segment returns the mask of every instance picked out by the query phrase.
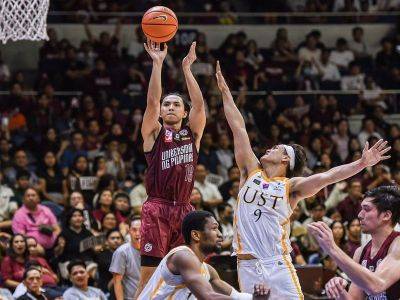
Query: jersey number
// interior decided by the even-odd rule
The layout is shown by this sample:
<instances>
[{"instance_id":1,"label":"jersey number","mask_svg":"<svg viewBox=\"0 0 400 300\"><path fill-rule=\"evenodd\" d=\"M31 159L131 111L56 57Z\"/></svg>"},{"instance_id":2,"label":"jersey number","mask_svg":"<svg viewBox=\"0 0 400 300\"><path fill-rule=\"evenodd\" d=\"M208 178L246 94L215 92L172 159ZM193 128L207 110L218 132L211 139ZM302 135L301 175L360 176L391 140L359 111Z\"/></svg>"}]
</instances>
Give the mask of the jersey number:
<instances>
[{"instance_id":1,"label":"jersey number","mask_svg":"<svg viewBox=\"0 0 400 300\"><path fill-rule=\"evenodd\" d=\"M185 167L185 181L188 182L192 182L193 176L193 174L194 168L192 164L187 164Z\"/></svg>"}]
</instances>

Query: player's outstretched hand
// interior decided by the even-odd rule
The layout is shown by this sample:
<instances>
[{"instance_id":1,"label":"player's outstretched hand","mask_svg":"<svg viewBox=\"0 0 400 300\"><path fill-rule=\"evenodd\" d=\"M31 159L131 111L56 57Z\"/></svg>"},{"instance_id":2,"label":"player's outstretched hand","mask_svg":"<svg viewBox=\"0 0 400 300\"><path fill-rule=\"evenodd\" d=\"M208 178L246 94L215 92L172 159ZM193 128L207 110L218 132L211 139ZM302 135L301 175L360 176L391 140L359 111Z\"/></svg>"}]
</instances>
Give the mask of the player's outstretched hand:
<instances>
[{"instance_id":1,"label":"player's outstretched hand","mask_svg":"<svg viewBox=\"0 0 400 300\"><path fill-rule=\"evenodd\" d=\"M390 158L390 155L384 155L392 148L389 146L387 146L388 142L383 140L384 139L380 139L379 141L374 144L371 148L369 148L369 144L367 141L363 150L363 151L361 159L366 168L367 167L372 166L378 163L383 160Z\"/></svg>"},{"instance_id":2,"label":"player's outstretched hand","mask_svg":"<svg viewBox=\"0 0 400 300\"><path fill-rule=\"evenodd\" d=\"M192 43L189 50L188 54L186 56L182 61L182 66L185 70L185 68L190 68L190 67L194 62L197 58L196 53L196 42L192 42Z\"/></svg>"},{"instance_id":3,"label":"player's outstretched hand","mask_svg":"<svg viewBox=\"0 0 400 300\"><path fill-rule=\"evenodd\" d=\"M220 65L219 61L217 61L216 68L216 75L218 87L219 88L221 92L225 92L229 91L229 88L225 80L225 79L222 74Z\"/></svg>"},{"instance_id":4,"label":"player's outstretched hand","mask_svg":"<svg viewBox=\"0 0 400 300\"><path fill-rule=\"evenodd\" d=\"M326 253L330 254L332 249L334 249L335 245L335 244L332 231L324 222L318 221L320 222L313 222L309 224L308 224L307 228L310 234L314 236L319 245Z\"/></svg>"},{"instance_id":5,"label":"player's outstretched hand","mask_svg":"<svg viewBox=\"0 0 400 300\"><path fill-rule=\"evenodd\" d=\"M161 50L161 44L159 43L154 42L148 39L147 42L148 43L144 43L144 47L146 51L150 56L152 58L153 62L160 63L162 63L164 60L167 54L167 50L168 48L166 43L164 43L163 48L163 50Z\"/></svg>"},{"instance_id":6,"label":"player's outstretched hand","mask_svg":"<svg viewBox=\"0 0 400 300\"><path fill-rule=\"evenodd\" d=\"M264 300L269 299L270 294L270 290L266 288L264 284L255 284L254 288L253 299L256 300Z\"/></svg>"},{"instance_id":7,"label":"player's outstretched hand","mask_svg":"<svg viewBox=\"0 0 400 300\"><path fill-rule=\"evenodd\" d=\"M328 281L325 286L325 290L327 294L328 297L333 299L337 299L341 296L346 292L346 287L348 283L344 278L339 277L335 277Z\"/></svg>"}]
</instances>

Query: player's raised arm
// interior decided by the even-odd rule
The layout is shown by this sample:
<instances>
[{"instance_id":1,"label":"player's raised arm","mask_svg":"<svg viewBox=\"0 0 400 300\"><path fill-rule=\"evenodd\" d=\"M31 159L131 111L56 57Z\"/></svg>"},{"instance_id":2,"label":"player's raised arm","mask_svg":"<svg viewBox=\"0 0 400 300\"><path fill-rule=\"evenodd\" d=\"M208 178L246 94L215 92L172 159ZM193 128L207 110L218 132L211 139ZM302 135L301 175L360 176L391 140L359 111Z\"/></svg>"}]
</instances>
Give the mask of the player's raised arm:
<instances>
[{"instance_id":1,"label":"player's raised arm","mask_svg":"<svg viewBox=\"0 0 400 300\"><path fill-rule=\"evenodd\" d=\"M222 74L219 62L218 60L216 68L216 75L218 86L222 95L224 111L229 125L233 133L234 141L235 159L243 177L247 177L248 173L258 168L259 164L258 160L252 150L249 138L246 129L244 120L234 101L228 86Z\"/></svg>"},{"instance_id":2,"label":"player's raised arm","mask_svg":"<svg viewBox=\"0 0 400 300\"><path fill-rule=\"evenodd\" d=\"M193 133L195 138L195 142L197 150L199 150L201 138L205 127L206 121L206 117L204 101L202 93L200 88L194 76L191 71L190 67L196 59L196 51L195 53L196 42L192 42L189 52L182 62L182 66L185 79L190 99L192 104L192 108L189 115L189 125Z\"/></svg>"},{"instance_id":3,"label":"player's raised arm","mask_svg":"<svg viewBox=\"0 0 400 300\"><path fill-rule=\"evenodd\" d=\"M294 201L291 205L296 205L299 200L312 196L323 188L329 185L346 179L355 175L367 167L372 166L383 160L390 158L390 156L384 156L391 149L387 145L387 141L380 140L370 148L368 142L365 145L362 156L360 159L354 162L333 168L328 171L307 177L295 177L290 179L291 202Z\"/></svg>"},{"instance_id":4,"label":"player's raised arm","mask_svg":"<svg viewBox=\"0 0 400 300\"><path fill-rule=\"evenodd\" d=\"M385 291L400 279L398 271L400 267L400 238L396 238L393 242L387 256L383 259L374 272L371 271L358 263L351 258L335 244L332 231L324 222L315 222L308 225L308 228L310 232L316 239L321 248L336 262L338 266L352 281L355 284L366 293L375 295ZM357 255L362 251L358 248Z\"/></svg>"},{"instance_id":5,"label":"player's raised arm","mask_svg":"<svg viewBox=\"0 0 400 300\"><path fill-rule=\"evenodd\" d=\"M163 62L167 54L167 47L166 43L163 50L160 49L161 45L149 40L143 46L152 59L153 63L152 71L148 89L147 100L147 104L143 119L141 131L144 141L144 151L150 151L161 128L161 125L158 120L160 115L160 103L162 91L161 79L161 75Z\"/></svg>"}]
</instances>

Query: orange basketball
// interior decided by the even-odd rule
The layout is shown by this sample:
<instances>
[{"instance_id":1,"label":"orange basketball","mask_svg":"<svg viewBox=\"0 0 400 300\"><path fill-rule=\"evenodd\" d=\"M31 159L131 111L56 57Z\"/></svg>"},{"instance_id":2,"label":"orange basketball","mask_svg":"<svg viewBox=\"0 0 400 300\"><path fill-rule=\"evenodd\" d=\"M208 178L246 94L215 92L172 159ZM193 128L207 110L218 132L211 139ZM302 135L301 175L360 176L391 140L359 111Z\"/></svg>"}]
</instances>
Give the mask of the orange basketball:
<instances>
[{"instance_id":1,"label":"orange basketball","mask_svg":"<svg viewBox=\"0 0 400 300\"><path fill-rule=\"evenodd\" d=\"M176 16L174 12L170 9L166 7L162 6L156 6L149 9L144 15L142 19L142 29L145 35L151 40L158 43L162 43L171 40L174 36L178 28L178 21Z\"/></svg>"}]
</instances>

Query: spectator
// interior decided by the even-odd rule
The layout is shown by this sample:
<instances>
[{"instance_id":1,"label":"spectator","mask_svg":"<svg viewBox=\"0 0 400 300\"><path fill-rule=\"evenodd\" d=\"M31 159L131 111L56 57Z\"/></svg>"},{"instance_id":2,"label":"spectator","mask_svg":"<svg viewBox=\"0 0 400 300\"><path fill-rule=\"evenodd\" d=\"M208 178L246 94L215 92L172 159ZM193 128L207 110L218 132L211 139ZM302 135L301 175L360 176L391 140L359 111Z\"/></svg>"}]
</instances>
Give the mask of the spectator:
<instances>
[{"instance_id":1,"label":"spectator","mask_svg":"<svg viewBox=\"0 0 400 300\"><path fill-rule=\"evenodd\" d=\"M114 194L113 201L115 209L115 213L118 223L122 223L126 221L130 216L132 212L131 213L130 199L128 194L124 192L117 192Z\"/></svg>"},{"instance_id":2,"label":"spectator","mask_svg":"<svg viewBox=\"0 0 400 300\"><path fill-rule=\"evenodd\" d=\"M213 211L215 215L219 215L216 210L216 207L223 202L222 197L216 185L211 183L206 180L207 173L208 171L204 165L199 164L196 166L195 177L195 181L194 186L199 189L203 197L204 205L207 208Z\"/></svg>"},{"instance_id":3,"label":"spectator","mask_svg":"<svg viewBox=\"0 0 400 300\"><path fill-rule=\"evenodd\" d=\"M3 174L1 170L0 171L0 229L2 230L6 230L10 229L11 225L11 219L13 215L18 208L18 206L17 202L13 201L14 196L14 192L7 185L3 185Z\"/></svg>"},{"instance_id":4,"label":"spectator","mask_svg":"<svg viewBox=\"0 0 400 300\"><path fill-rule=\"evenodd\" d=\"M71 261L79 258L87 262L92 261L94 253L92 248L84 249L81 248L88 248L84 245L84 241L93 236L91 232L85 228L84 224L84 220L83 211L76 208L72 208L67 215L65 227L63 229L58 239L57 244L54 250L59 262L67 265Z\"/></svg>"},{"instance_id":5,"label":"spectator","mask_svg":"<svg viewBox=\"0 0 400 300\"><path fill-rule=\"evenodd\" d=\"M138 287L140 270L140 231L141 221L137 218L133 218L130 223L129 235L130 241L121 246L114 252L109 270L113 275L113 283L116 300L129 299L134 299L135 294Z\"/></svg>"},{"instance_id":6,"label":"spectator","mask_svg":"<svg viewBox=\"0 0 400 300\"><path fill-rule=\"evenodd\" d=\"M234 180L236 181L233 181L231 186L229 190L229 193L230 197L226 202L232 206L232 207L236 207L237 198L239 193L240 181L238 180Z\"/></svg>"},{"instance_id":7,"label":"spectator","mask_svg":"<svg viewBox=\"0 0 400 300\"><path fill-rule=\"evenodd\" d=\"M219 173L223 178L225 182L228 178L228 169L233 166L234 154L231 148L231 143L229 138L227 134L222 134L219 139L219 150L215 151L219 162L218 168L219 170L218 174Z\"/></svg>"},{"instance_id":8,"label":"spectator","mask_svg":"<svg viewBox=\"0 0 400 300\"><path fill-rule=\"evenodd\" d=\"M118 224L117 219L114 213L112 212L106 212L101 220L101 230L104 236L108 231L118 227L117 226Z\"/></svg>"},{"instance_id":9,"label":"spectator","mask_svg":"<svg viewBox=\"0 0 400 300\"><path fill-rule=\"evenodd\" d=\"M345 250L346 246L346 233L345 228L342 222L339 221L335 221L331 223L330 227L332 230L333 235L334 239L336 245L343 250Z\"/></svg>"},{"instance_id":10,"label":"spectator","mask_svg":"<svg viewBox=\"0 0 400 300\"><path fill-rule=\"evenodd\" d=\"M113 277L109 270L112 259L113 254L118 247L123 243L123 237L118 229L114 229L107 232L106 237L106 248L102 251L96 255L95 260L98 266L98 275L99 273L98 285L106 295L110 292L112 285L112 279Z\"/></svg>"},{"instance_id":11,"label":"spectator","mask_svg":"<svg viewBox=\"0 0 400 300\"><path fill-rule=\"evenodd\" d=\"M34 267L32 267L24 271L23 280L24 284L26 287L26 293L16 299L21 300L44 300L50 298L42 288L43 284L42 277L42 272L38 269Z\"/></svg>"},{"instance_id":12,"label":"spectator","mask_svg":"<svg viewBox=\"0 0 400 300\"><path fill-rule=\"evenodd\" d=\"M191 194L190 199L190 203L194 206L195 210L203 210L203 200L202 195L198 188L194 187Z\"/></svg>"},{"instance_id":13,"label":"spectator","mask_svg":"<svg viewBox=\"0 0 400 300\"><path fill-rule=\"evenodd\" d=\"M341 80L341 89L346 91L350 90L351 91L361 91L365 90L365 84L364 82L365 74L361 72L361 69L359 65L355 63L351 63L349 67L349 75L343 76Z\"/></svg>"},{"instance_id":14,"label":"spectator","mask_svg":"<svg viewBox=\"0 0 400 300\"><path fill-rule=\"evenodd\" d=\"M25 150L20 149L15 152L14 157L14 165L13 167L8 169L4 175L6 176L8 182L12 185L16 183L16 177L18 172L21 171L25 171L29 172L30 175L29 180L32 185L36 185L38 181L38 178L35 172L29 167L29 163L28 156Z\"/></svg>"},{"instance_id":15,"label":"spectator","mask_svg":"<svg viewBox=\"0 0 400 300\"><path fill-rule=\"evenodd\" d=\"M24 197L23 206L17 210L12 221L12 229L15 234L20 234L34 237L46 250L50 250L53 246L58 235L60 234L61 230L54 215L50 209L40 204L40 199L37 191L32 188L28 188L25 192Z\"/></svg>"},{"instance_id":16,"label":"spectator","mask_svg":"<svg viewBox=\"0 0 400 300\"><path fill-rule=\"evenodd\" d=\"M395 51L392 41L388 38L384 38L381 42L382 49L378 52L375 59L375 63L377 68L378 74L378 76L382 76L382 79L385 80L388 76L391 68L394 67L399 67L400 63L400 55L399 53Z\"/></svg>"},{"instance_id":17,"label":"spectator","mask_svg":"<svg viewBox=\"0 0 400 300\"><path fill-rule=\"evenodd\" d=\"M352 30L352 39L349 43L349 49L353 52L356 59L364 59L369 57L370 55L370 50L367 44L364 40L364 32L363 28L359 27L354 27Z\"/></svg>"},{"instance_id":18,"label":"spectator","mask_svg":"<svg viewBox=\"0 0 400 300\"><path fill-rule=\"evenodd\" d=\"M320 75L320 84L322 89L334 89L338 87L338 83L341 79L341 75L336 65L330 61L331 51L327 49L323 49L321 54L320 61L313 61L313 73Z\"/></svg>"},{"instance_id":19,"label":"spectator","mask_svg":"<svg viewBox=\"0 0 400 300\"><path fill-rule=\"evenodd\" d=\"M231 187L234 182L240 179L240 174L239 169L235 164L228 169L228 180L226 180L223 184L219 186L219 190L222 196L224 201L226 201L231 197L229 192Z\"/></svg>"},{"instance_id":20,"label":"spectator","mask_svg":"<svg viewBox=\"0 0 400 300\"><path fill-rule=\"evenodd\" d=\"M342 73L346 71L350 63L354 60L354 56L353 51L349 50L347 40L343 38L338 38L336 44L336 49L332 51L330 57L330 61L337 66Z\"/></svg>"},{"instance_id":21,"label":"spectator","mask_svg":"<svg viewBox=\"0 0 400 300\"><path fill-rule=\"evenodd\" d=\"M358 217L348 222L347 229L348 236L347 234L348 239L346 245L346 253L351 257L353 257L356 250L358 248L361 246L361 230L360 221Z\"/></svg>"},{"instance_id":22,"label":"spectator","mask_svg":"<svg viewBox=\"0 0 400 300\"><path fill-rule=\"evenodd\" d=\"M107 299L103 292L99 289L88 285L89 279L89 275L86 269L86 265L83 261L75 260L68 264L68 269L70 280L72 283L72 287L68 288L63 295L63 299L68 300L78 300L93 299L93 298L101 300L105 300Z\"/></svg>"},{"instance_id":23,"label":"spectator","mask_svg":"<svg viewBox=\"0 0 400 300\"><path fill-rule=\"evenodd\" d=\"M358 214L361 209L361 201L363 196L361 182L357 180L353 180L350 184L349 189L348 196L339 204L337 208L341 215L343 219L343 222L349 222L358 216Z\"/></svg>"},{"instance_id":24,"label":"spectator","mask_svg":"<svg viewBox=\"0 0 400 300\"><path fill-rule=\"evenodd\" d=\"M199 152L199 160L198 158L199 163L204 165L205 167L209 169L211 173L216 174L218 173L217 169L218 163L218 158L216 153L213 147L213 138L211 133L205 132L201 141L201 146Z\"/></svg>"},{"instance_id":25,"label":"spectator","mask_svg":"<svg viewBox=\"0 0 400 300\"><path fill-rule=\"evenodd\" d=\"M359 144L363 146L364 146L367 141L372 137L375 137L379 139L382 139L382 137L376 130L376 126L374 120L370 118L364 118L362 122L362 129L360 133L358 134Z\"/></svg>"},{"instance_id":26,"label":"spectator","mask_svg":"<svg viewBox=\"0 0 400 300\"><path fill-rule=\"evenodd\" d=\"M231 250L234 232L233 227L233 209L231 205L226 203L221 203L223 204L218 205L217 209L218 211L218 218L220 221L219 223L221 228L221 232L223 237L223 241L221 247L222 253L220 254L226 253L229 255L231 254Z\"/></svg>"},{"instance_id":27,"label":"spectator","mask_svg":"<svg viewBox=\"0 0 400 300\"><path fill-rule=\"evenodd\" d=\"M67 142L62 143L61 146L60 152L62 153L60 158L61 166L62 168L67 169L71 168L73 165L73 163L77 157L82 156L87 156L87 152L84 148L84 144L85 142L83 134L80 132L76 131L71 134L71 145Z\"/></svg>"},{"instance_id":28,"label":"spectator","mask_svg":"<svg viewBox=\"0 0 400 300\"><path fill-rule=\"evenodd\" d=\"M106 214L114 211L114 208L112 195L112 191L108 190L104 189L106 190L101 191L98 198L99 200L97 201L96 208L93 212L93 215L95 219L99 222L101 222L105 215Z\"/></svg>"},{"instance_id":29,"label":"spectator","mask_svg":"<svg viewBox=\"0 0 400 300\"><path fill-rule=\"evenodd\" d=\"M321 56L321 51L317 46L317 41L315 37L313 35L309 34L306 39L306 41L305 46L300 48L298 54L299 60L302 61L307 61L311 62L314 58L314 61L319 61Z\"/></svg>"},{"instance_id":30,"label":"spectator","mask_svg":"<svg viewBox=\"0 0 400 300\"><path fill-rule=\"evenodd\" d=\"M139 178L141 182L134 187L131 191L129 195L130 199L130 203L132 207L133 211L134 214L139 215L140 215L142 206L143 204L146 200L148 195L147 194L145 186L146 171L143 171L145 172L139 174Z\"/></svg>"}]
</instances>

